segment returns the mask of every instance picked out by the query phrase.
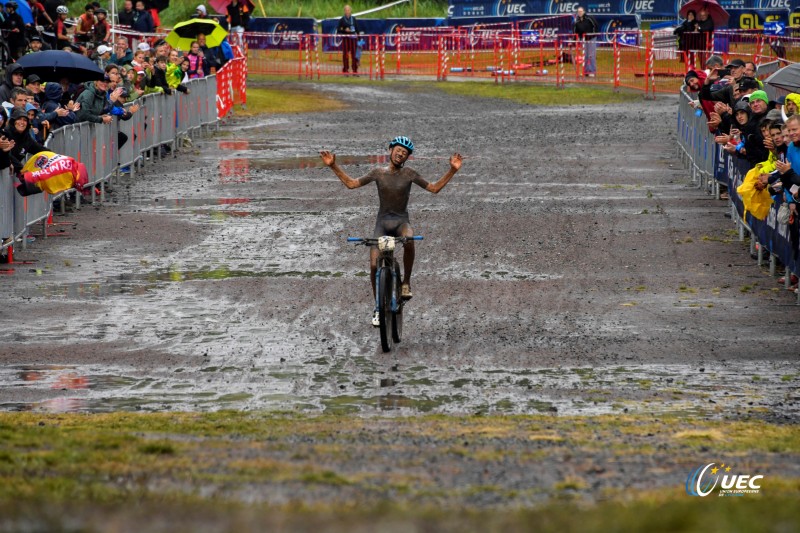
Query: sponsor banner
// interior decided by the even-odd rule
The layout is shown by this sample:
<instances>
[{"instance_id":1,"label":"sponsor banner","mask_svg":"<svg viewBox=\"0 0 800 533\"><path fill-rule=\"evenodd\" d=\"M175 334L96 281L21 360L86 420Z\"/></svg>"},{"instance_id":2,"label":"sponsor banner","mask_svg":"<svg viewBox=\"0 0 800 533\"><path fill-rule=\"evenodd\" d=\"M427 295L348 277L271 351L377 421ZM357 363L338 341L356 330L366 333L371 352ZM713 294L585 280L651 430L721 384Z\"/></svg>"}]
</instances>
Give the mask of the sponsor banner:
<instances>
[{"instance_id":1,"label":"sponsor banner","mask_svg":"<svg viewBox=\"0 0 800 533\"><path fill-rule=\"evenodd\" d=\"M385 35L385 46L388 51L396 49L399 33L402 46L413 47L415 43L422 43L422 34L425 28L432 28L443 25L447 19L439 18L405 18L383 19L367 19L357 18L358 30L366 35ZM321 23L322 34L330 37L323 38L323 51L328 52L341 50L342 42L342 37L335 36L339 19L325 19ZM363 39L361 46L364 51L369 49L369 39ZM418 29L421 31L411 31L411 29Z\"/></svg>"},{"instance_id":2,"label":"sponsor banner","mask_svg":"<svg viewBox=\"0 0 800 533\"><path fill-rule=\"evenodd\" d=\"M316 33L316 21L312 18L251 18L245 37L249 49L298 49L303 35ZM255 36L251 33L264 34Z\"/></svg>"},{"instance_id":3,"label":"sponsor banner","mask_svg":"<svg viewBox=\"0 0 800 533\"><path fill-rule=\"evenodd\" d=\"M457 27L472 26L471 34L481 34L476 38L472 39L474 45L493 46L493 41L498 31L506 31L511 28L480 28L480 26L519 20L521 33L527 44L531 45L543 38L551 40L557 36L572 35L573 27L569 20L562 17L557 17L531 20L527 17L522 18L510 17L454 17L448 19L448 25ZM636 15L595 15L602 34L600 42L613 42L615 32L638 32L640 28L640 18Z\"/></svg>"},{"instance_id":4,"label":"sponsor banner","mask_svg":"<svg viewBox=\"0 0 800 533\"><path fill-rule=\"evenodd\" d=\"M787 267L793 272L800 272L800 243L792 245L788 225L777 223L777 211L780 205L781 199L780 197L773 204L769 214L765 220L757 220L748 213L746 222L753 231L757 238L767 249L776 254ZM743 215L743 203L736 190L742 183L746 174L750 169L748 162L733 156L723 150L719 150L716 168L715 179L723 183L727 183L729 195L736 208L739 217Z\"/></svg>"},{"instance_id":5,"label":"sponsor banner","mask_svg":"<svg viewBox=\"0 0 800 533\"><path fill-rule=\"evenodd\" d=\"M786 27L790 21L790 10L786 9L749 9L732 9L728 10L730 15L728 26L729 29L755 30L764 31L764 23L779 23Z\"/></svg>"},{"instance_id":6,"label":"sponsor banner","mask_svg":"<svg viewBox=\"0 0 800 533\"><path fill-rule=\"evenodd\" d=\"M638 14L645 18L655 18L676 17L681 4L681 0L587 0L583 1L575 0L449 0L448 16L452 17L499 16L512 16L516 17L536 15L540 16L572 14L581 6L593 15L625 14L629 15Z\"/></svg>"}]
</instances>

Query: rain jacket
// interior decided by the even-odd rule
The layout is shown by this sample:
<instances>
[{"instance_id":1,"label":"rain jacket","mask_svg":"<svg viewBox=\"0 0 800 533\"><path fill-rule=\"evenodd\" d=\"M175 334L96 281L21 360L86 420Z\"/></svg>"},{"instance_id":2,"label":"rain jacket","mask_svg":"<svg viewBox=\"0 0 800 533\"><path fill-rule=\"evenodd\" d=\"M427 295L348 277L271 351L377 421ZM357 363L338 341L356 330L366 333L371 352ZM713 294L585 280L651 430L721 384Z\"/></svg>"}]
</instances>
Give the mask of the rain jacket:
<instances>
[{"instance_id":1,"label":"rain jacket","mask_svg":"<svg viewBox=\"0 0 800 533\"><path fill-rule=\"evenodd\" d=\"M106 95L106 91L100 91L96 86L94 82L89 82L84 90L78 97L77 102L81 104L81 107L76 114L77 121L87 121L97 123L102 123L101 115L103 115L107 104Z\"/></svg>"},{"instance_id":2,"label":"rain jacket","mask_svg":"<svg viewBox=\"0 0 800 533\"><path fill-rule=\"evenodd\" d=\"M14 141L15 145L8 154L15 169L20 169L24 166L26 156L46 150L47 149L33 138L30 131L31 125L26 112L20 108L14 108L14 109L3 133L8 139ZM18 132L14 126L14 122L19 118L26 118L27 124L26 128L22 133Z\"/></svg>"},{"instance_id":3,"label":"rain jacket","mask_svg":"<svg viewBox=\"0 0 800 533\"><path fill-rule=\"evenodd\" d=\"M756 164L746 175L741 185L736 189L742 200L744 208L743 219L746 220L746 216L749 211L757 220L764 220L769 213L773 202L770 192L765 188L759 191L755 187L762 173L767 173L762 164Z\"/></svg>"},{"instance_id":4,"label":"rain jacket","mask_svg":"<svg viewBox=\"0 0 800 533\"><path fill-rule=\"evenodd\" d=\"M800 94L794 93L790 93L786 95L786 101L791 101L796 104L799 110L800 108ZM782 109L781 111L784 123L789 118L787 114L786 116L785 110Z\"/></svg>"},{"instance_id":5,"label":"rain jacket","mask_svg":"<svg viewBox=\"0 0 800 533\"><path fill-rule=\"evenodd\" d=\"M0 87L0 102L4 102L8 101L11 95L11 92L15 86L13 85L12 80L12 73L23 70L23 67L16 63L13 63L7 67L5 75L5 79Z\"/></svg>"},{"instance_id":6,"label":"rain jacket","mask_svg":"<svg viewBox=\"0 0 800 533\"><path fill-rule=\"evenodd\" d=\"M42 107L45 117L53 116L53 118L47 118L51 125L53 130L76 122L77 118L74 112L70 111L68 115L61 117L55 114L55 110L61 106L61 100L63 96L63 89L59 83L46 83L44 93L45 101Z\"/></svg>"},{"instance_id":7,"label":"rain jacket","mask_svg":"<svg viewBox=\"0 0 800 533\"><path fill-rule=\"evenodd\" d=\"M188 88L181 83L185 74L178 65L171 63L167 65L166 72L166 79L169 87L185 93Z\"/></svg>"}]
</instances>

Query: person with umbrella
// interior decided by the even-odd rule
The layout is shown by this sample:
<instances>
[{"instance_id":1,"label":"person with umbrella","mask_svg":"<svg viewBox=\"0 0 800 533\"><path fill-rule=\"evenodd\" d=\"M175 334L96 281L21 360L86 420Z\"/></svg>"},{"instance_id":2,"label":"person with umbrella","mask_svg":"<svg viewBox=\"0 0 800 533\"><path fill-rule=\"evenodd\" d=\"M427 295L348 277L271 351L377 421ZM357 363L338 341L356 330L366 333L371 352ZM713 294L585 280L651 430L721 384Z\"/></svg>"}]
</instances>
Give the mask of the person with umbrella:
<instances>
[{"instance_id":1,"label":"person with umbrella","mask_svg":"<svg viewBox=\"0 0 800 533\"><path fill-rule=\"evenodd\" d=\"M25 36L25 24L21 16L17 12L18 4L14 1L8 1L5 6L6 10L5 14L5 18L0 26L5 32L6 39L11 53L11 57L15 60L23 55L26 47Z\"/></svg>"}]
</instances>

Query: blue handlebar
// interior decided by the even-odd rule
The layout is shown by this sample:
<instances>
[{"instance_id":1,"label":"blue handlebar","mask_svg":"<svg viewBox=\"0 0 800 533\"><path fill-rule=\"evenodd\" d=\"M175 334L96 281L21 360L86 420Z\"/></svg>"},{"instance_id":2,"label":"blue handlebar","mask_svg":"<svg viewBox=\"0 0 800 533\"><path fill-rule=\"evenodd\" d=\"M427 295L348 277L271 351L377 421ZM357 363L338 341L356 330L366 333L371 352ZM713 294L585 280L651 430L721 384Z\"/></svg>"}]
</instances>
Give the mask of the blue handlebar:
<instances>
[{"instance_id":1,"label":"blue handlebar","mask_svg":"<svg viewBox=\"0 0 800 533\"><path fill-rule=\"evenodd\" d=\"M347 237L347 242L359 242L363 240L362 238L351 237Z\"/></svg>"},{"instance_id":2,"label":"blue handlebar","mask_svg":"<svg viewBox=\"0 0 800 533\"><path fill-rule=\"evenodd\" d=\"M423 236L414 236L410 238L412 239L410 240L416 240L420 241L423 240Z\"/></svg>"}]
</instances>

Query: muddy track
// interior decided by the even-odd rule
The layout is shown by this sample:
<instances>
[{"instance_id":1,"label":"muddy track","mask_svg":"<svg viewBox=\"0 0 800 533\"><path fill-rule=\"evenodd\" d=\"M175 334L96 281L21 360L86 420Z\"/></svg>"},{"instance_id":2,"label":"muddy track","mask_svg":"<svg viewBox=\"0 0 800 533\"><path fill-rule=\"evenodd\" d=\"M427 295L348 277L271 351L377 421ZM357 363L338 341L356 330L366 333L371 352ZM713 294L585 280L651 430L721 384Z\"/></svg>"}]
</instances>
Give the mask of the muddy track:
<instances>
[{"instance_id":1,"label":"muddy track","mask_svg":"<svg viewBox=\"0 0 800 533\"><path fill-rule=\"evenodd\" d=\"M799 314L792 297L756 266L733 233L726 205L693 188L675 155L676 99L669 97L623 105L547 108L453 96L396 83L376 87L321 85L315 88L350 103L341 112L233 121L212 138L196 139L194 147L114 186L111 203L59 217L68 236L39 241L17 257L36 262L3 275L5 307L0 312L0 407L7 409L78 410L267 408L335 412L569 413L668 412L784 420L798 413L796 327ZM376 331L368 325L371 308L365 251L346 245L345 237L370 233L378 204L373 187L348 192L318 160L316 150L329 149L341 155L351 176L363 175L386 154L386 141L399 133L410 136L418 148L410 165L431 180L445 173L450 152L466 155L463 171L437 196L413 190L410 220L425 240L418 248L413 300L406 309L404 342L388 355L380 352Z\"/></svg>"}]
</instances>

